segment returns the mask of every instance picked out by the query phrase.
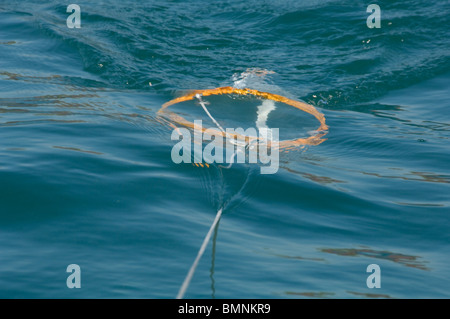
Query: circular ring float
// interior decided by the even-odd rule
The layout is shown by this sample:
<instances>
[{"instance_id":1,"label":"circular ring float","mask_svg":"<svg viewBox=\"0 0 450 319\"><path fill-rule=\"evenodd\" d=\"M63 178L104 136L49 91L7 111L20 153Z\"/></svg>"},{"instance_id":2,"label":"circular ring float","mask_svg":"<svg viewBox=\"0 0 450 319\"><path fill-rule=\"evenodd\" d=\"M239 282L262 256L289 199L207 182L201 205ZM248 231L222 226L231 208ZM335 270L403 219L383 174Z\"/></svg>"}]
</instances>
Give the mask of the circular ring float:
<instances>
[{"instance_id":1,"label":"circular ring float","mask_svg":"<svg viewBox=\"0 0 450 319\"><path fill-rule=\"evenodd\" d=\"M167 114L170 119L176 123L185 127L194 128L194 123L187 120L181 116L166 110L170 106L182 102L192 100L199 94L202 96L221 95L225 94L250 95L279 102L290 105L300 110L312 115L319 121L320 125L317 129L318 134L305 138L301 138L289 140L279 140L279 149L286 149L293 148L304 145L318 145L325 141L325 139L321 138L327 134L328 127L325 121L325 116L317 110L314 106L279 95L246 88L244 89L239 89L227 86L229 87L221 87L213 89L197 90L167 102L162 106L158 112L159 114L163 113ZM243 136L237 134L233 134L232 138L241 138L258 139L257 137ZM224 137L228 137L224 132L217 130L216 134L218 134ZM202 128L203 133L207 128Z\"/></svg>"}]
</instances>

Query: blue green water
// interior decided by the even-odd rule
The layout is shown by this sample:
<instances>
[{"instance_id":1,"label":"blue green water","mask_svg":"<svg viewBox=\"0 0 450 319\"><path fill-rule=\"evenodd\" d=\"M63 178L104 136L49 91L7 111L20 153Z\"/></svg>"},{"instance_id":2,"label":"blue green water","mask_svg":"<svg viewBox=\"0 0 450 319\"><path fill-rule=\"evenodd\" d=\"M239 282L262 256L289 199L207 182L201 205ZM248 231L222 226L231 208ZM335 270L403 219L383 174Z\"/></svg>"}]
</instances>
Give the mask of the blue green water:
<instances>
[{"instance_id":1,"label":"blue green water","mask_svg":"<svg viewBox=\"0 0 450 319\"><path fill-rule=\"evenodd\" d=\"M81 9L81 29L69 29L66 24L68 2L0 1L0 298L175 298L219 207L225 206L223 216L186 293L186 298L448 298L450 251L450 144L450 33L448 1L377 1L381 8L381 28L367 28L367 1L228 0L217 2L203 0L183 1L77 1ZM261 175L252 165L236 164L227 170L213 164L209 169L173 163L170 156L174 143L171 139L172 128L156 114L162 104L188 91L234 85L242 79L246 87L283 95L315 105L325 116L329 129L326 142L280 154L280 170L274 175ZM209 107L223 125L254 125L254 101L228 100L211 97ZM315 126L287 107L279 104L273 114L281 137L294 138L306 135ZM78 264L81 269L81 289L66 288L68 264ZM367 288L367 265L378 264L381 270L381 288ZM254 69L270 73L263 77L245 77L246 71Z\"/></svg>"}]
</instances>

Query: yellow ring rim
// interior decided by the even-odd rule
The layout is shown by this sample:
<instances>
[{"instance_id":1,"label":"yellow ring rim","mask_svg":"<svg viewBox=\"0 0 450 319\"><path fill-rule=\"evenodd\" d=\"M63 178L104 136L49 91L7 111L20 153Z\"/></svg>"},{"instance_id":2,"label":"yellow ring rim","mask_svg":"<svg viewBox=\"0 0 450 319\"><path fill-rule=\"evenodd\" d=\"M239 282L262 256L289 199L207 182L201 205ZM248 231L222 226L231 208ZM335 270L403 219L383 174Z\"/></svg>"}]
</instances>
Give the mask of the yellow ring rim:
<instances>
[{"instance_id":1,"label":"yellow ring rim","mask_svg":"<svg viewBox=\"0 0 450 319\"><path fill-rule=\"evenodd\" d=\"M240 89L228 86L229 87L221 87L213 89L197 90L184 95L164 103L158 112L158 114L166 113L170 119L176 123L194 129L194 123L187 120L181 116L166 110L172 105L186 101L193 100L198 93L204 96L219 95L226 94L251 95L287 104L312 115L319 121L320 125L317 130L319 134L305 138L300 138L296 139L279 141L279 148L283 149L296 147L304 145L318 145L325 141L322 137L326 135L328 128L324 114L320 112L312 105L302 102L290 99L286 97L279 95L246 88ZM238 134L234 134L234 137L243 138L251 138L247 136L241 136ZM217 130L217 134L226 137L222 131ZM205 132L206 128L202 128L202 132Z\"/></svg>"}]
</instances>

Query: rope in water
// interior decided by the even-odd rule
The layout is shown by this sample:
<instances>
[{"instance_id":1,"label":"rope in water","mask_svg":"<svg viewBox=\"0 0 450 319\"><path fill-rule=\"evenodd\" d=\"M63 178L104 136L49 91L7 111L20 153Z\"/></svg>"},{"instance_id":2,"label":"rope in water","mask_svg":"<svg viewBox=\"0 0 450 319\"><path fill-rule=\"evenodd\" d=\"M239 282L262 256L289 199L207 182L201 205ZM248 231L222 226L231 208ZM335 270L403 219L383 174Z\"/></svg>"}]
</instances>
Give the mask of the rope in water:
<instances>
[{"instance_id":1,"label":"rope in water","mask_svg":"<svg viewBox=\"0 0 450 319\"><path fill-rule=\"evenodd\" d=\"M206 107L206 103L202 100L201 94L196 94L196 96L195 96L199 101L200 104L206 113L210 118L222 132L226 134L225 130L222 127L215 119L210 113Z\"/></svg>"},{"instance_id":2,"label":"rope in water","mask_svg":"<svg viewBox=\"0 0 450 319\"><path fill-rule=\"evenodd\" d=\"M220 208L217 213L215 218L200 248L196 258L193 263L177 295L177 299L182 299L188 287L197 267L200 260L203 254L210 239L212 233L219 221L223 210L223 208ZM222 127L214 118L207 109L206 104L202 99L200 94L196 94L196 98L198 99L200 104L206 113L210 118L223 133L225 133L225 131Z\"/></svg>"},{"instance_id":3,"label":"rope in water","mask_svg":"<svg viewBox=\"0 0 450 319\"><path fill-rule=\"evenodd\" d=\"M219 221L223 210L223 208L220 208L217 213L215 218L200 248L196 258L193 263L177 295L177 299L182 299L191 281L200 260L203 255L212 233ZM226 134L225 130L222 127L209 112L206 106L206 104L203 100L200 93L195 95L195 96L199 101L200 104L206 113L210 118L222 132ZM232 163L227 167L223 168L230 168ZM236 155L235 151L232 157Z\"/></svg>"},{"instance_id":4,"label":"rope in water","mask_svg":"<svg viewBox=\"0 0 450 319\"><path fill-rule=\"evenodd\" d=\"M188 287L197 267L200 260L204 252L212 234L214 229L219 221L220 220L223 209L224 208L220 208L217 213L215 218L207 234L204 239L196 258L193 263L180 289L176 298L178 299L182 299Z\"/></svg>"},{"instance_id":5,"label":"rope in water","mask_svg":"<svg viewBox=\"0 0 450 319\"><path fill-rule=\"evenodd\" d=\"M199 102L205 112L216 125L227 137L227 134L223 128L212 115L211 115L206 106L206 104L203 100L202 97L203 96L199 93L194 96L199 100ZM220 166L220 167L228 169L232 166L234 158L239 150L239 147L232 155L230 158L229 163L231 163L227 166L218 165ZM234 140L235 139L231 139L231 143L239 145L239 142ZM249 146L246 143L245 147ZM251 141L255 143L255 140Z\"/></svg>"}]
</instances>

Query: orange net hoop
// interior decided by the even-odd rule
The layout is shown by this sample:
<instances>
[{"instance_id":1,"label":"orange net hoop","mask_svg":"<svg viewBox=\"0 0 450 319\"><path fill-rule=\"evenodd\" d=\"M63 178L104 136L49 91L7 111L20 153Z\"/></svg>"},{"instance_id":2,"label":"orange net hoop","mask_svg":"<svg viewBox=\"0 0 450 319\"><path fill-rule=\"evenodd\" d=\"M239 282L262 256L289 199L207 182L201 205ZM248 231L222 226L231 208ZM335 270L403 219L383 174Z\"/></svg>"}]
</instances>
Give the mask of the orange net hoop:
<instances>
[{"instance_id":1,"label":"orange net hoop","mask_svg":"<svg viewBox=\"0 0 450 319\"><path fill-rule=\"evenodd\" d=\"M194 129L194 123L187 120L181 116L166 110L172 105L186 101L193 100L198 93L202 96L220 95L227 94L250 95L287 104L312 115L319 121L320 125L316 130L319 134L305 138L301 138L289 140L283 140L279 141L279 149L287 149L305 145L318 145L325 141L325 139L321 138L327 134L328 127L325 120L325 116L314 107L314 106L279 95L246 88L244 89L239 89L227 86L229 87L221 87L213 89L199 90L194 91L187 94L164 103L158 112L160 114L165 113L174 122L180 125ZM235 138L248 139L259 139L255 137L244 136L237 134L231 134L231 137ZM230 137L227 133L213 129L214 132L224 137ZM206 128L202 128L202 131L205 132Z\"/></svg>"}]
</instances>

